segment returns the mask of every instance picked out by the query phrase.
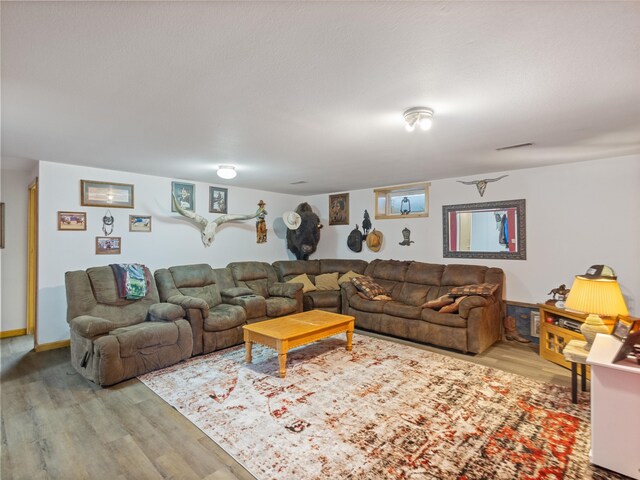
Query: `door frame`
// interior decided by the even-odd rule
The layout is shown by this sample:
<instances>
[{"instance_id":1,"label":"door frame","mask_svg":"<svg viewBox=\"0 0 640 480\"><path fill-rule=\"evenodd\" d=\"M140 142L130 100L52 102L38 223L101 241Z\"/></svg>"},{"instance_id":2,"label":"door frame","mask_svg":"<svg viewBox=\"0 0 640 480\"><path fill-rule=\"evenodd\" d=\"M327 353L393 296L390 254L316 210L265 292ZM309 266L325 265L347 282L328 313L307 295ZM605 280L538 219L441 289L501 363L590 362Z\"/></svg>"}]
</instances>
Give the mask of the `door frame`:
<instances>
[{"instance_id":1,"label":"door frame","mask_svg":"<svg viewBox=\"0 0 640 480\"><path fill-rule=\"evenodd\" d=\"M34 347L38 346L37 335L37 316L38 294L38 177L29 185L28 189L27 250L27 334L33 334L34 338Z\"/></svg>"}]
</instances>

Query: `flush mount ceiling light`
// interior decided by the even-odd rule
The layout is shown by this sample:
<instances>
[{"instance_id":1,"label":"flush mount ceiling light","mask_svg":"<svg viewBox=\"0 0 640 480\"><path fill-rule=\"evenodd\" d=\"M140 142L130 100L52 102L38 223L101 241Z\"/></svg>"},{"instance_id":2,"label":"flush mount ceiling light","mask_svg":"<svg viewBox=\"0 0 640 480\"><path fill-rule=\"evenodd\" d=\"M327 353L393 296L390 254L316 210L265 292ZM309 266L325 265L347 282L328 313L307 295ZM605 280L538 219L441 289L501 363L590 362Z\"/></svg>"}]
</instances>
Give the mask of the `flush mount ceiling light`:
<instances>
[{"instance_id":1,"label":"flush mount ceiling light","mask_svg":"<svg viewBox=\"0 0 640 480\"><path fill-rule=\"evenodd\" d=\"M219 165L217 171L217 175L222 178L225 179L232 179L236 177L237 173L235 169L235 166L227 165Z\"/></svg>"},{"instance_id":2,"label":"flush mount ceiling light","mask_svg":"<svg viewBox=\"0 0 640 480\"><path fill-rule=\"evenodd\" d=\"M432 125L433 110L427 107L414 107L405 111L403 115L405 122L405 129L410 132L414 131L417 124L421 130L425 131L430 129Z\"/></svg>"}]
</instances>

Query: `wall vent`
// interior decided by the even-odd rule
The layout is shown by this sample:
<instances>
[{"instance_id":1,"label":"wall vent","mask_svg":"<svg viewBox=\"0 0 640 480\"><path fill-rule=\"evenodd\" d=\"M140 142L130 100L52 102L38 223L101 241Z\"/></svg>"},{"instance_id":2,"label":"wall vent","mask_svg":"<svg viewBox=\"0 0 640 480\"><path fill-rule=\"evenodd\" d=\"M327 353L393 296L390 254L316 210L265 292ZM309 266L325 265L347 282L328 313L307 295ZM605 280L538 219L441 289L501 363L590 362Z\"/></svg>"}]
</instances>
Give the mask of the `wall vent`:
<instances>
[{"instance_id":1,"label":"wall vent","mask_svg":"<svg viewBox=\"0 0 640 480\"><path fill-rule=\"evenodd\" d=\"M508 146L500 147L495 150L499 151L511 149L521 148L524 147L531 146L534 144L529 142L530 143L525 143Z\"/></svg>"}]
</instances>

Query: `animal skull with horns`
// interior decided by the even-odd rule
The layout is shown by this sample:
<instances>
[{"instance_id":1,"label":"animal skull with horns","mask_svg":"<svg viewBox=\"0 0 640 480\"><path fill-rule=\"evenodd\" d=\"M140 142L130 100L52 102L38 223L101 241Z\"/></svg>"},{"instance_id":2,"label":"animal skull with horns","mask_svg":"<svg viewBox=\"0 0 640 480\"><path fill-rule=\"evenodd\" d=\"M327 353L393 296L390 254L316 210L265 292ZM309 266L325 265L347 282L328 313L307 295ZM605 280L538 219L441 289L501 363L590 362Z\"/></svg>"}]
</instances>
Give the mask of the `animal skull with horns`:
<instances>
[{"instance_id":1,"label":"animal skull with horns","mask_svg":"<svg viewBox=\"0 0 640 480\"><path fill-rule=\"evenodd\" d=\"M178 213L196 222L199 226L201 230L202 241L206 247L209 247L213 242L218 226L227 222L239 220L245 220L255 218L261 215L264 215L268 214L264 208L259 208L255 213L243 215L241 214L231 214L223 215L211 221L193 212L187 211L182 208L174 195L172 195L174 207Z\"/></svg>"}]
</instances>

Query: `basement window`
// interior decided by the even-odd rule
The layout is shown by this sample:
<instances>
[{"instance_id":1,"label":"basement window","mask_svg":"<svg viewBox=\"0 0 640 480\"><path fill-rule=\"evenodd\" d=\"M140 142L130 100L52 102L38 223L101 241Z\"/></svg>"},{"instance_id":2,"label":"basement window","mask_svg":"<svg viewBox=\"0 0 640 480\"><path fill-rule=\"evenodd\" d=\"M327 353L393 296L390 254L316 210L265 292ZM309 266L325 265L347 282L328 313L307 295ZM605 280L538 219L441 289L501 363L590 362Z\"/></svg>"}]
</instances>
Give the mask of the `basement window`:
<instances>
[{"instance_id":1,"label":"basement window","mask_svg":"<svg viewBox=\"0 0 640 480\"><path fill-rule=\"evenodd\" d=\"M381 219L404 218L429 217L429 195L428 197L430 182L412 184L374 189L376 210L375 211L375 219Z\"/></svg>"}]
</instances>

